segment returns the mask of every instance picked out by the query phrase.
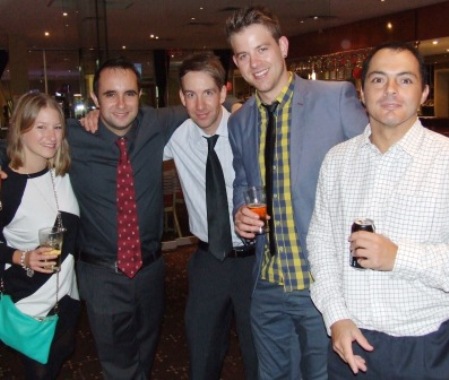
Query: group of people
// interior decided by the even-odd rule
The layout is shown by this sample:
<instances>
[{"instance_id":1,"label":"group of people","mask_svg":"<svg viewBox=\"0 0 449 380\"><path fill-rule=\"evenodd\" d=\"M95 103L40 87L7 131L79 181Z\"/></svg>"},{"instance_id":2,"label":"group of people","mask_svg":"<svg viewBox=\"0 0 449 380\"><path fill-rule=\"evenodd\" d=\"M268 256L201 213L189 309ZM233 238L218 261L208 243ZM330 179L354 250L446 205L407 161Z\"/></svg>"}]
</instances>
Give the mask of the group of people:
<instances>
[{"instance_id":1,"label":"group of people","mask_svg":"<svg viewBox=\"0 0 449 380\"><path fill-rule=\"evenodd\" d=\"M2 191L0 260L5 288L22 311L40 317L51 311L56 275L47 267L56 257L38 244L36 230L62 219L66 232L62 256L59 322L47 365L23 357L28 379L54 379L64 361L71 352L79 305L74 269L76 256L79 293L85 304L105 379L147 379L150 375L164 309L164 264L159 247L163 228L162 160L174 159L185 196L191 232L199 239L198 248L188 263L189 288L185 319L191 379L219 380L234 315L247 379L318 380L358 377L366 379L447 379L449 372L449 195L449 139L423 128L416 112L428 95L424 62L417 51L405 43L388 43L374 49L362 68L362 105L351 83L307 81L287 70L288 39L283 36L277 18L268 9L256 6L239 10L226 21L226 32L237 68L257 93L232 115L223 105L226 99L225 72L218 58L205 52L186 58L179 69L181 106L158 109L139 107L140 77L133 64L121 58L106 61L95 73L93 99L99 110L88 117L84 126L71 119L66 123L57 104L45 94L26 94L20 99L12 117L7 151L9 159ZM244 192L250 185L270 188L269 233L258 234L263 221L245 205ZM132 250L134 271L122 270L121 243L123 229L118 232L122 213L130 214L138 232ZM122 207L116 183L121 164L127 164L133 206ZM219 207L209 207L208 185L212 162L224 195ZM351 225L356 217L373 219L376 232L360 231L351 233ZM42 310L30 309L30 300L47 298ZM224 214L226 220L220 229L210 228ZM354 258L359 268L349 264Z\"/></svg>"}]
</instances>

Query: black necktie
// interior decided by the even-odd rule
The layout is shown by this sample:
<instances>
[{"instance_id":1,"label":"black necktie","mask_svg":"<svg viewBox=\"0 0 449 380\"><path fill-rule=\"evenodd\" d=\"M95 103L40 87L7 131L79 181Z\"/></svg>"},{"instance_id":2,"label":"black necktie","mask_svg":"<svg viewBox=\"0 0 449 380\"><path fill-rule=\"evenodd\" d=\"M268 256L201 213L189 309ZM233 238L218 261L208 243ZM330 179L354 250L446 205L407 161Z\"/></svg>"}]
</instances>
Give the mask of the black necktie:
<instances>
[{"instance_id":1,"label":"black necktie","mask_svg":"<svg viewBox=\"0 0 449 380\"><path fill-rule=\"evenodd\" d=\"M219 160L214 148L219 136L215 135L206 139L208 143L208 153L206 165L206 200L207 208L208 234L209 252L220 260L224 260L226 256L233 248L232 244L231 229L230 223L225 181L223 171Z\"/></svg>"},{"instance_id":2,"label":"black necktie","mask_svg":"<svg viewBox=\"0 0 449 380\"><path fill-rule=\"evenodd\" d=\"M270 253L275 256L276 252L276 247L273 212L273 168L275 152L276 138L275 112L279 102L275 102L270 105L263 105L267 112L267 124L265 148L265 183L266 191L267 213L270 217L268 222L269 232L269 243Z\"/></svg>"}]
</instances>

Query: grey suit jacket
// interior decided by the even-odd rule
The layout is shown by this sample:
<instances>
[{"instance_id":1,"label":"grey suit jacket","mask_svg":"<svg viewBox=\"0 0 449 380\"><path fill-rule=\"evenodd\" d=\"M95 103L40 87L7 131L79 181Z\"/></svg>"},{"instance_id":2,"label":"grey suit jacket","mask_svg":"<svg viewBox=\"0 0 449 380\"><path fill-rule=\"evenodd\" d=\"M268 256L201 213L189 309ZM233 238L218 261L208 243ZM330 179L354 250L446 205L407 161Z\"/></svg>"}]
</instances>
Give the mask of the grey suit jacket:
<instances>
[{"instance_id":1,"label":"grey suit jacket","mask_svg":"<svg viewBox=\"0 0 449 380\"><path fill-rule=\"evenodd\" d=\"M353 85L347 82L308 81L295 75L295 86L292 104L292 120L290 133L290 150L291 188L296 230L304 253L307 259L306 237L314 205L316 186L322 161L329 149L339 143L361 133L368 122L366 113L361 103L358 99ZM260 118L255 98L251 97L229 120L229 136L234 156L233 164L236 174L234 185L234 213L244 204L243 195L244 189L249 186L261 186L261 179L258 158L260 129L259 131ZM259 235L256 242L256 250L258 257L255 275L258 276L265 240L265 235Z\"/></svg>"}]
</instances>

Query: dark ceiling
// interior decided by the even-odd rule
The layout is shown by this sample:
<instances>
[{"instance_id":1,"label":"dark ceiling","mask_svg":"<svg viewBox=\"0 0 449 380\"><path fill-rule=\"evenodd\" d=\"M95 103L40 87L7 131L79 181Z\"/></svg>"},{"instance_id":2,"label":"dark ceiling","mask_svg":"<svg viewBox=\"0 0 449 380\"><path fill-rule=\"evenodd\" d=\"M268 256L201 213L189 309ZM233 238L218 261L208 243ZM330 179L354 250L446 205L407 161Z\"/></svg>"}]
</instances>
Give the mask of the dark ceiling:
<instances>
[{"instance_id":1,"label":"dark ceiling","mask_svg":"<svg viewBox=\"0 0 449 380\"><path fill-rule=\"evenodd\" d=\"M76 74L78 51L107 46L109 51L126 50L128 53L158 49L167 49L174 55L186 50L219 49L228 47L224 35L224 21L234 10L244 6L253 5L271 6L279 17L285 35L293 36L379 16L444 2L439 0L279 0L275 2L266 0L253 1L241 0L105 0L106 8L105 12L96 13L96 5L101 0L0 0L0 49L8 50L9 42L13 37L22 40L30 51L29 63L31 71L37 60L36 65L42 66L42 51L54 52L48 63L50 70L68 70ZM104 42L98 42L96 30L98 26L108 34ZM448 47L440 45L440 50ZM426 44L419 48L426 49ZM430 48L435 49L433 45L429 44Z\"/></svg>"}]
</instances>

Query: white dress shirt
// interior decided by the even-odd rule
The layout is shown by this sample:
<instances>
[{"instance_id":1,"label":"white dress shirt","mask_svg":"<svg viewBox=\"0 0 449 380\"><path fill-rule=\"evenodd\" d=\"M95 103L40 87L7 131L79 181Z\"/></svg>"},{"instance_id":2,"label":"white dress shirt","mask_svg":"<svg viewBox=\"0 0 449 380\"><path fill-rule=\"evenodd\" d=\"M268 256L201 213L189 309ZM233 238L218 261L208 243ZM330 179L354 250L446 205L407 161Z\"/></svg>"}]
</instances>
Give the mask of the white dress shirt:
<instances>
[{"instance_id":1,"label":"white dress shirt","mask_svg":"<svg viewBox=\"0 0 449 380\"><path fill-rule=\"evenodd\" d=\"M190 231L202 241L208 242L208 234L206 200L206 164L208 152L208 145L205 137L209 137L189 118L176 130L167 144L164 151L164 160L174 159L186 203L189 219ZM232 215L233 203L233 183L235 175L232 164L233 156L228 137L228 130L227 125L230 114L227 110L223 108L222 118L216 132L219 136L215 149L223 170L226 186L233 246L243 246L242 242L235 233Z\"/></svg>"},{"instance_id":2,"label":"white dress shirt","mask_svg":"<svg viewBox=\"0 0 449 380\"><path fill-rule=\"evenodd\" d=\"M315 280L311 287L312 299L322 313L328 330L334 322L343 319L351 319L358 327L383 332L393 336L417 336L436 331L443 322L449 319L449 139L422 127L418 119L404 137L383 154L370 141L371 130L369 124L363 134L333 148L327 155L321 169L314 212L307 241L312 273ZM348 238L355 217L365 217L373 219L377 232L383 234L399 246L393 271L362 270L349 267L350 256Z\"/></svg>"}]
</instances>

